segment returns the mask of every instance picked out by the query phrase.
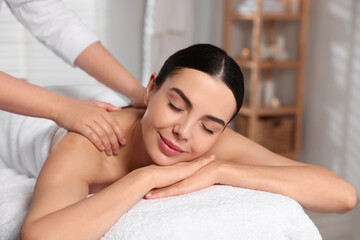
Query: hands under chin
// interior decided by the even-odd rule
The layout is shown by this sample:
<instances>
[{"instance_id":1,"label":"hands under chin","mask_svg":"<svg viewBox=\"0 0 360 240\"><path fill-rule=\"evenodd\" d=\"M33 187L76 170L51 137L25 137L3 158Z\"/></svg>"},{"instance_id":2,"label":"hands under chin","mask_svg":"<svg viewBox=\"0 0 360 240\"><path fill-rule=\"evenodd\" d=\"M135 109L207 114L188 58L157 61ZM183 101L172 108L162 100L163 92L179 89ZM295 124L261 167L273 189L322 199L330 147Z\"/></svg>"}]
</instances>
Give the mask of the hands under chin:
<instances>
[{"instance_id":1,"label":"hands under chin","mask_svg":"<svg viewBox=\"0 0 360 240\"><path fill-rule=\"evenodd\" d=\"M208 187L218 183L218 170L220 165L222 161L216 160L204 166L198 170L191 176L180 181L172 185L152 190L144 196L147 199L151 199L164 198L166 197L180 195L200 190Z\"/></svg>"}]
</instances>

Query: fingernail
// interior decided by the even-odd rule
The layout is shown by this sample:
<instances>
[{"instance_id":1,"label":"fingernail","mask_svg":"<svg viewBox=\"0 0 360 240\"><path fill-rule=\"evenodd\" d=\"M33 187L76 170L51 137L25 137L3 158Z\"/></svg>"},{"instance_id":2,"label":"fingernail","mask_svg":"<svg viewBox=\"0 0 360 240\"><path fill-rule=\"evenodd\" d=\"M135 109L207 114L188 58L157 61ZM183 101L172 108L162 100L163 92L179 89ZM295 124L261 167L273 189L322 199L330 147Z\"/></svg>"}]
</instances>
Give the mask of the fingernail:
<instances>
[{"instance_id":1,"label":"fingernail","mask_svg":"<svg viewBox=\"0 0 360 240\"><path fill-rule=\"evenodd\" d=\"M126 144L126 138L122 138L120 141L121 144L124 145Z\"/></svg>"},{"instance_id":2,"label":"fingernail","mask_svg":"<svg viewBox=\"0 0 360 240\"><path fill-rule=\"evenodd\" d=\"M114 154L116 155L119 154L120 150L121 149L117 148L114 150Z\"/></svg>"},{"instance_id":3,"label":"fingernail","mask_svg":"<svg viewBox=\"0 0 360 240\"><path fill-rule=\"evenodd\" d=\"M152 196L152 193L148 193L144 196L148 197Z\"/></svg>"},{"instance_id":4,"label":"fingernail","mask_svg":"<svg viewBox=\"0 0 360 240\"><path fill-rule=\"evenodd\" d=\"M215 155L211 155L210 157L211 159L215 159L217 157Z\"/></svg>"},{"instance_id":5,"label":"fingernail","mask_svg":"<svg viewBox=\"0 0 360 240\"><path fill-rule=\"evenodd\" d=\"M102 144L99 149L102 151L106 150L105 149L105 148Z\"/></svg>"},{"instance_id":6,"label":"fingernail","mask_svg":"<svg viewBox=\"0 0 360 240\"><path fill-rule=\"evenodd\" d=\"M110 157L111 156L113 152L111 151L113 150L109 150L108 152L107 150L107 153Z\"/></svg>"}]
</instances>

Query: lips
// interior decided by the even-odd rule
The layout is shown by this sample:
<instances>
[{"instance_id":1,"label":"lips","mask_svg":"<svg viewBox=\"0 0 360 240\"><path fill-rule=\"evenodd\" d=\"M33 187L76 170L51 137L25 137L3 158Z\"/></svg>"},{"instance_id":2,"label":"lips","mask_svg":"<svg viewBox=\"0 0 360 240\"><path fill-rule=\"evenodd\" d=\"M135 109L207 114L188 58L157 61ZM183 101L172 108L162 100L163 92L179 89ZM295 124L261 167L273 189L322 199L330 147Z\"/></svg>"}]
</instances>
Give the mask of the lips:
<instances>
[{"instance_id":1,"label":"lips","mask_svg":"<svg viewBox=\"0 0 360 240\"><path fill-rule=\"evenodd\" d=\"M159 138L158 140L160 148L164 154L171 156L174 156L179 154L185 151L182 150L182 149L170 141L159 134Z\"/></svg>"}]
</instances>

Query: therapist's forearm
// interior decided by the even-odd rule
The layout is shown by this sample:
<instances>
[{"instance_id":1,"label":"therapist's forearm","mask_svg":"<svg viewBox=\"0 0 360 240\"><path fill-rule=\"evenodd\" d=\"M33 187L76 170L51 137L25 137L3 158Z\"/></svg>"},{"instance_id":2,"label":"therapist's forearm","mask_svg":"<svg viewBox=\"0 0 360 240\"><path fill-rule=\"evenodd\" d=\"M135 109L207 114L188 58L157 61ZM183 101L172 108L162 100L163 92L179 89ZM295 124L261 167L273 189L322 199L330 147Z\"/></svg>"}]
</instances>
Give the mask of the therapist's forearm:
<instances>
[{"instance_id":1,"label":"therapist's forearm","mask_svg":"<svg viewBox=\"0 0 360 240\"><path fill-rule=\"evenodd\" d=\"M0 71L0 110L3 110L15 113L29 116L46 118L54 120L58 110L60 104L64 104L68 99L52 92L35 85L31 84L27 82L13 77L5 73Z\"/></svg>"},{"instance_id":2,"label":"therapist's forearm","mask_svg":"<svg viewBox=\"0 0 360 240\"><path fill-rule=\"evenodd\" d=\"M356 191L352 185L339 177L333 172L325 168L314 166L269 166L245 165L224 161L220 166L218 172L218 183L228 185L264 191L281 194L293 198L306 208L312 211L319 212L334 212L343 213L348 211L353 208L356 201Z\"/></svg>"},{"instance_id":3,"label":"therapist's forearm","mask_svg":"<svg viewBox=\"0 0 360 240\"><path fill-rule=\"evenodd\" d=\"M82 52L75 60L74 64L105 85L122 94L132 99L137 98L144 92L144 88L138 80L133 76L102 46L100 42L96 42L91 45Z\"/></svg>"}]
</instances>

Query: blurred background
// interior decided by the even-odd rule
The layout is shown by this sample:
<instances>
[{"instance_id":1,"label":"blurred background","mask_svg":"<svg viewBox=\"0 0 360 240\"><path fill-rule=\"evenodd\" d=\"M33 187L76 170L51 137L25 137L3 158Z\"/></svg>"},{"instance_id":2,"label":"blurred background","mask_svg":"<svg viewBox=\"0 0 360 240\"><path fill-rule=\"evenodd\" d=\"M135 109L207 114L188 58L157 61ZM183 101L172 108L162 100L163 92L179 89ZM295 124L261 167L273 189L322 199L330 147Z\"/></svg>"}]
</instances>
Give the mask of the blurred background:
<instances>
[{"instance_id":1,"label":"blurred background","mask_svg":"<svg viewBox=\"0 0 360 240\"><path fill-rule=\"evenodd\" d=\"M293 158L308 163L323 166L332 170L355 186L360 194L360 14L360 0L317 0L309 1L308 13L304 13L304 0L265 0L266 4L262 5L264 17L270 19L259 26L263 36L256 40L255 12L257 6L255 0L234 0L229 6L225 0L185 0L181 1L159 0L64 0L64 5L76 12L115 57L145 86L151 73L157 72L167 56L179 49L194 43L209 43L226 48L230 55L237 59L247 79L248 92L257 94L256 99L247 94L247 112L242 113L251 123L252 110L260 109L265 116L257 116L257 127L262 126L270 135L278 134L278 141L294 142L289 148L295 148ZM13 17L4 3L0 15L0 70L11 75L41 86L88 83L99 84L81 71L71 67L55 56L28 33ZM345 215L331 214L317 214L306 211L319 229L324 239L337 240L351 240L360 239L360 209L359 204L355 209ZM288 121L279 119L279 114L296 116ZM309 22L302 28L304 19ZM261 61L267 66L262 70ZM260 136L266 140L267 134ZM270 17L277 14L283 17ZM296 106L287 109L283 106ZM238 126L232 125L235 129L240 130ZM226 41L232 42L226 47ZM269 98L274 101L266 102Z\"/></svg>"}]
</instances>

